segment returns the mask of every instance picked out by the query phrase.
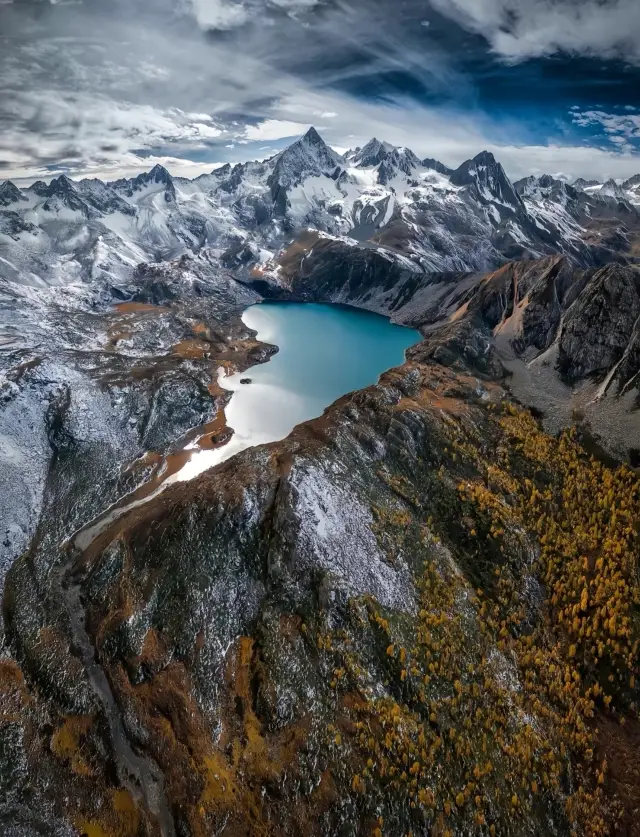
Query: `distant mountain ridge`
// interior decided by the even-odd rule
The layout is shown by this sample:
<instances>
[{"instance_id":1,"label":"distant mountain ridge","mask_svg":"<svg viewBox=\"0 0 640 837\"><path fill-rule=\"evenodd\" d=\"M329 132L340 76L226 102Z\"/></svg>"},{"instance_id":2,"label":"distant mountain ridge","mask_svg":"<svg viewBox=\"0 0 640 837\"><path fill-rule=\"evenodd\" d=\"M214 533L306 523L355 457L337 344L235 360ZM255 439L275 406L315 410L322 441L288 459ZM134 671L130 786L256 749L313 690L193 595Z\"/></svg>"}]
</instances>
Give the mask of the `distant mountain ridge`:
<instances>
[{"instance_id":1,"label":"distant mountain ridge","mask_svg":"<svg viewBox=\"0 0 640 837\"><path fill-rule=\"evenodd\" d=\"M421 160L411 151L376 139L342 156L328 146L314 128L269 160L224 166L192 180L174 176L161 165L135 177L106 182L96 179L73 181L65 175L20 189L8 180L0 186L0 277L24 284L105 281L114 285L126 280L138 263L171 259L208 248L226 267L259 265L270 259L302 229L313 228L332 236L345 236L409 259L424 271L491 270L507 260L565 254L581 266L593 266L631 253L640 230L640 174L622 184L579 180L572 186L547 175L512 182L492 153L485 151L453 170L434 159Z\"/></svg>"}]
</instances>

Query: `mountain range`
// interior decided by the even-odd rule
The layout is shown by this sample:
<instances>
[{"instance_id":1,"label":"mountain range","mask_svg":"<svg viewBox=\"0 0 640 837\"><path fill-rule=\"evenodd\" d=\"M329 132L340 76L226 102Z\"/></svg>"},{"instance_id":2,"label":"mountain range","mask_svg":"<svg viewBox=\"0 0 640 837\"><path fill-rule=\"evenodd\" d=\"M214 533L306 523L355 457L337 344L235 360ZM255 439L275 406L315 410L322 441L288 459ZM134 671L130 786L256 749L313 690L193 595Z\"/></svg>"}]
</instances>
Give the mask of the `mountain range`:
<instances>
[{"instance_id":1,"label":"mountain range","mask_svg":"<svg viewBox=\"0 0 640 837\"><path fill-rule=\"evenodd\" d=\"M573 186L549 176L531 177L512 183L492 153L482 152L453 171L434 159L420 160L412 151L375 140L342 156L333 151L312 127L307 134L270 160L224 166L192 180L174 177L160 165L137 177L106 183L93 178L74 182L65 175L21 189L8 181L0 186L0 276L8 281L34 285L100 281L116 284L128 278L139 262L168 260L209 247L223 263L257 264L268 260L300 230L310 226L330 235L348 237L411 259L424 271L490 270L510 259L533 258L562 253L582 267L595 266L613 259L635 258L640 226L640 174L623 184L577 181Z\"/></svg>"},{"instance_id":2,"label":"mountain range","mask_svg":"<svg viewBox=\"0 0 640 837\"><path fill-rule=\"evenodd\" d=\"M8 837L400 837L602 837L640 834L640 720L640 420L640 176L618 183L530 176L513 184L493 155L485 151L455 169L378 140L339 155L313 130L271 159L223 167L190 181L161 168L109 183L62 176L21 189L7 181L0 190L0 832ZM233 436L225 411L231 397L220 376L267 363L278 348L260 341L242 317L248 306L266 301L337 303L381 314L421 333L402 363L365 390L345 394L314 420L299 425L284 439L246 449L190 479L175 479L194 454L222 450Z\"/></svg>"}]
</instances>

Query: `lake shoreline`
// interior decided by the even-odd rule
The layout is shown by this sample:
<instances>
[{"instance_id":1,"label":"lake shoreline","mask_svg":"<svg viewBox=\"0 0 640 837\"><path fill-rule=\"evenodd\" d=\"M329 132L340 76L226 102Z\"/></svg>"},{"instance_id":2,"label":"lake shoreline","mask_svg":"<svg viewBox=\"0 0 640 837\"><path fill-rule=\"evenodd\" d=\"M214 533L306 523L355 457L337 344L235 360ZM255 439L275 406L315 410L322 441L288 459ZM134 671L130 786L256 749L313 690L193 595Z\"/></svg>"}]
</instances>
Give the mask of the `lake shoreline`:
<instances>
[{"instance_id":1,"label":"lake shoreline","mask_svg":"<svg viewBox=\"0 0 640 837\"><path fill-rule=\"evenodd\" d=\"M267 299L250 306L242 313L243 323L255 334L258 341L279 347L268 362L231 375L219 374L218 385L233 394L225 406L226 426L233 430L233 437L219 450L198 452L173 479L179 481L191 479L247 448L282 440L299 424L320 417L327 408L342 396L376 383L384 372L403 363L408 349L422 340L422 335L416 330L394 323L384 315L340 303L324 303L271 300ZM251 384L242 383L248 376Z\"/></svg>"}]
</instances>

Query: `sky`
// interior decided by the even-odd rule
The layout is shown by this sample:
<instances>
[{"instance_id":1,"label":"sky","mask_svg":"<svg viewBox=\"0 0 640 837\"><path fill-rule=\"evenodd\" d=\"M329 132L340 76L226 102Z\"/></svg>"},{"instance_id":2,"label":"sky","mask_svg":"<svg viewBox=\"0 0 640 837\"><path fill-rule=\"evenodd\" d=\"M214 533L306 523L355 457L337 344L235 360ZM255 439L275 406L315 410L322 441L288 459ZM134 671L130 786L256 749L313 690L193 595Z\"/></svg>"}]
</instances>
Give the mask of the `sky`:
<instances>
[{"instance_id":1,"label":"sky","mask_svg":"<svg viewBox=\"0 0 640 837\"><path fill-rule=\"evenodd\" d=\"M329 144L341 151L361 145L374 136L455 167L484 149L494 152L512 178L547 173L566 178L623 179L640 171L640 0L0 0L0 178L22 183L59 174L108 178L133 175L160 162L177 175L194 176L224 163L269 157L314 125Z\"/></svg>"}]
</instances>

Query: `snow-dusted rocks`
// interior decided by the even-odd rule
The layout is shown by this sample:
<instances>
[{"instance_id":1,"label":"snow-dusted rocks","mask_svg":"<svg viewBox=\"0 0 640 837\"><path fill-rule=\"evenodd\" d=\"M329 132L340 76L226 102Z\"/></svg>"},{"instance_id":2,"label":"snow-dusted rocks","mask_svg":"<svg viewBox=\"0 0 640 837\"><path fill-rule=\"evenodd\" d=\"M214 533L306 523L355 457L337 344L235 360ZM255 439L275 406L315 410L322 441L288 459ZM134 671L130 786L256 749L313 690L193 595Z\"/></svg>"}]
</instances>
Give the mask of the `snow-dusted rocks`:
<instances>
[{"instance_id":1,"label":"snow-dusted rocks","mask_svg":"<svg viewBox=\"0 0 640 837\"><path fill-rule=\"evenodd\" d=\"M451 183L457 186L468 187L476 201L482 205L496 203L504 205L516 213L523 209L522 203L511 182L508 178L501 164L497 162L491 152L483 151L473 159L465 162L456 170L450 176Z\"/></svg>"},{"instance_id":2,"label":"snow-dusted rocks","mask_svg":"<svg viewBox=\"0 0 640 837\"><path fill-rule=\"evenodd\" d=\"M377 166L385 160L389 153L394 150L394 146L388 143L379 141L377 138L373 138L363 147L354 153L352 159L354 164L363 167L373 167Z\"/></svg>"},{"instance_id":3,"label":"snow-dusted rocks","mask_svg":"<svg viewBox=\"0 0 640 837\"><path fill-rule=\"evenodd\" d=\"M628 200L633 204L640 207L640 173L630 178L621 185L625 191Z\"/></svg>"},{"instance_id":4,"label":"snow-dusted rocks","mask_svg":"<svg viewBox=\"0 0 640 837\"><path fill-rule=\"evenodd\" d=\"M173 179L167 170L161 165L156 165L150 172L141 174L134 178L119 180L112 184L114 190L130 198L139 198L152 194L162 193L165 201L169 203L175 202L176 194Z\"/></svg>"},{"instance_id":5,"label":"snow-dusted rocks","mask_svg":"<svg viewBox=\"0 0 640 837\"><path fill-rule=\"evenodd\" d=\"M327 473L322 466L307 465L295 469L291 475L293 508L297 522L297 529L293 543L294 561L297 566L311 570L319 568L330 575L347 590L349 595L372 595L386 607L409 611L414 608L412 580L407 566L400 562L396 568L390 566L378 545L372 529L373 521L370 509L355 496L352 485L342 486L337 466Z\"/></svg>"},{"instance_id":6,"label":"snow-dusted rocks","mask_svg":"<svg viewBox=\"0 0 640 837\"><path fill-rule=\"evenodd\" d=\"M614 179L609 179L602 187L599 192L599 195L616 198L622 200L627 200L627 195L625 189L617 183Z\"/></svg>"},{"instance_id":7,"label":"snow-dusted rocks","mask_svg":"<svg viewBox=\"0 0 640 837\"><path fill-rule=\"evenodd\" d=\"M439 161L433 158L426 158L422 161L422 165L427 169L432 169L443 175L449 176L453 173L453 169L450 168Z\"/></svg>"},{"instance_id":8,"label":"snow-dusted rocks","mask_svg":"<svg viewBox=\"0 0 640 837\"><path fill-rule=\"evenodd\" d=\"M594 199L606 200L612 198L627 205L640 206L640 174L636 174L620 184L612 178L603 183L596 180L587 180L580 178L573 182L573 187L577 190L585 192Z\"/></svg>"},{"instance_id":9,"label":"snow-dusted rocks","mask_svg":"<svg viewBox=\"0 0 640 837\"><path fill-rule=\"evenodd\" d=\"M27 199L19 189L10 181L6 181L0 185L0 207L5 207L12 204L26 201Z\"/></svg>"},{"instance_id":10,"label":"snow-dusted rocks","mask_svg":"<svg viewBox=\"0 0 640 837\"><path fill-rule=\"evenodd\" d=\"M192 180L174 177L161 165L137 177L106 183L93 178L75 182L64 175L23 189L8 181L0 186L0 277L24 284L60 284L72 282L105 282L110 285L126 282L139 262L168 260L207 248L225 264L247 271L287 245L306 227L367 243L413 258L423 271L480 270L494 268L508 258L536 257L563 252L582 265L600 264L619 250L630 250L639 225L640 176L623 184L576 181L573 187L547 176L512 184L498 160L485 151L453 170L433 158L421 160L411 151L374 138L363 147L340 156L311 128L306 135L269 160L224 166Z\"/></svg>"},{"instance_id":11,"label":"snow-dusted rocks","mask_svg":"<svg viewBox=\"0 0 640 837\"><path fill-rule=\"evenodd\" d=\"M579 178L574 181L573 186L578 189L584 190L586 188L602 185L596 180L587 180L583 178Z\"/></svg>"},{"instance_id":12,"label":"snow-dusted rocks","mask_svg":"<svg viewBox=\"0 0 640 837\"><path fill-rule=\"evenodd\" d=\"M311 128L304 137L294 143L274 158L273 170L267 181L275 201L277 202L278 191L282 189L287 190L299 184L310 177L327 177L336 178L341 168L342 158L331 149L322 139L315 129Z\"/></svg>"}]
</instances>

